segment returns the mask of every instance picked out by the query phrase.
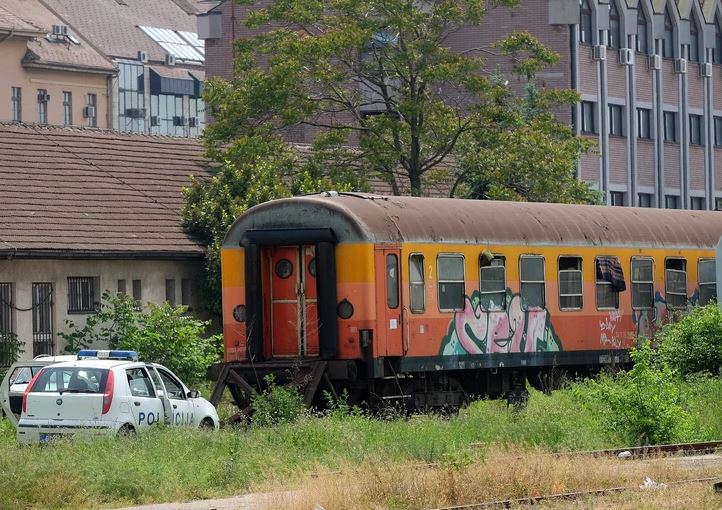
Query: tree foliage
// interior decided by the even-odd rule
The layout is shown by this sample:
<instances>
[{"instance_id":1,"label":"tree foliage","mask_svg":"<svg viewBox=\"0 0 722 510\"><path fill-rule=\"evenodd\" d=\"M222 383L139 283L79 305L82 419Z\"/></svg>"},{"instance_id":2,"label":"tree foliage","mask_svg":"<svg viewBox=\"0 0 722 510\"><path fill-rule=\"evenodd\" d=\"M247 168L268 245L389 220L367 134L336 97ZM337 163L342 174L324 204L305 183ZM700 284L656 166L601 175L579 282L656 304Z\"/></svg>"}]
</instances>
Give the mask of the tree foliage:
<instances>
[{"instance_id":1,"label":"tree foliage","mask_svg":"<svg viewBox=\"0 0 722 510\"><path fill-rule=\"evenodd\" d=\"M510 77L532 84L536 72L557 62L559 57L526 32L515 32L492 46L457 52L449 50L448 38L465 26L478 26L490 8L515 6L518 0L443 0L422 3L415 0L274 0L252 10L247 21L259 34L237 42L233 80L209 79L204 96L215 118L204 134L211 152L223 153L227 144L238 137L289 133L289 129L302 126L319 133L311 153L324 163L321 171L363 176L377 174L389 183L395 193L424 194L425 188L440 180L453 183L456 196L592 202L594 195L573 177L576 161L589 147L549 113L552 107L571 104L579 98L572 93L536 93L520 100L509 85ZM507 60L506 74L488 68L485 60L490 54Z\"/></svg>"},{"instance_id":2,"label":"tree foliage","mask_svg":"<svg viewBox=\"0 0 722 510\"><path fill-rule=\"evenodd\" d=\"M205 375L205 371L212 363L220 361L221 347L220 336L206 337L204 333L210 323L186 316L187 308L183 306L175 306L167 302L161 305L149 304L147 310L138 310L136 301L132 297L125 295L113 295L106 293L96 314L89 315L84 326L80 327L71 321L66 320L67 332L62 332L58 335L66 341L65 352L74 353L81 349L94 345L107 345L112 349L136 350L143 361L160 363L169 368L187 383L201 380Z\"/></svg>"},{"instance_id":3,"label":"tree foliage","mask_svg":"<svg viewBox=\"0 0 722 510\"><path fill-rule=\"evenodd\" d=\"M703 373L715 376L722 373L722 311L715 302L702 307L696 307L688 314L676 322L671 323L665 326L655 338L659 343L659 352L663 360L676 369L683 375Z\"/></svg>"}]
</instances>

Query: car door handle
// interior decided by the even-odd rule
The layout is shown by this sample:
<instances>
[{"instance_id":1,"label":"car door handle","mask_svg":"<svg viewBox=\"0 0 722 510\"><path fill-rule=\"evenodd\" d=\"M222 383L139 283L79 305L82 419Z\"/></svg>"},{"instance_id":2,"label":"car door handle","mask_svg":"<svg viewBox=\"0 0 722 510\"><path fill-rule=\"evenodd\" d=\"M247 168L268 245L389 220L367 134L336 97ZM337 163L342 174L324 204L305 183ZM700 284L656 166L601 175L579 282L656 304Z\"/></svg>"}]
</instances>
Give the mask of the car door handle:
<instances>
[{"instance_id":1,"label":"car door handle","mask_svg":"<svg viewBox=\"0 0 722 510\"><path fill-rule=\"evenodd\" d=\"M177 409L177 405L174 404L173 407L175 409Z\"/></svg>"},{"instance_id":2,"label":"car door handle","mask_svg":"<svg viewBox=\"0 0 722 510\"><path fill-rule=\"evenodd\" d=\"M141 404L141 402L135 401L134 400L134 405L136 406L140 406Z\"/></svg>"}]
</instances>

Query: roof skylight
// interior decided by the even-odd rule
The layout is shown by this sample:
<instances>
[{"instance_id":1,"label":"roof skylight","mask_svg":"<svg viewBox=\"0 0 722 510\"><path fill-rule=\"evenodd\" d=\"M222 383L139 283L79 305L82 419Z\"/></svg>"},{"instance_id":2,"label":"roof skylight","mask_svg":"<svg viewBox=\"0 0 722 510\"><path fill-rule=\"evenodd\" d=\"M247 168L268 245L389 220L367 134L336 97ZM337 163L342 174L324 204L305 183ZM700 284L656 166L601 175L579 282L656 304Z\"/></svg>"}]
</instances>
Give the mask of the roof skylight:
<instances>
[{"instance_id":1,"label":"roof skylight","mask_svg":"<svg viewBox=\"0 0 722 510\"><path fill-rule=\"evenodd\" d=\"M167 52L173 55L178 59L182 60L200 62L204 62L204 46L203 41L199 40L196 34L191 32L176 31L169 29L159 28L155 27L139 26L140 29L162 47Z\"/></svg>"}]
</instances>

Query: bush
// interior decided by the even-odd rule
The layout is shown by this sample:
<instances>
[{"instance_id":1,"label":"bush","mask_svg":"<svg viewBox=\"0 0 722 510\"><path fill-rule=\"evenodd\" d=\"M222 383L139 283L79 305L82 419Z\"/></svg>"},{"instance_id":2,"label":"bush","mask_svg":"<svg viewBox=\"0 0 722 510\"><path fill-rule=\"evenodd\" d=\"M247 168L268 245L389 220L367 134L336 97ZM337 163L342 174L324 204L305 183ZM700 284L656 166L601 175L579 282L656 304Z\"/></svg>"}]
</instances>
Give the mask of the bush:
<instances>
[{"instance_id":1,"label":"bush","mask_svg":"<svg viewBox=\"0 0 722 510\"><path fill-rule=\"evenodd\" d=\"M621 432L630 444L639 445L660 444L689 441L694 438L694 423L692 418L683 406L683 398L677 373L658 358L647 340L640 348L631 350L631 355L634 365L630 371L616 374L603 374L596 380L588 380L585 385L576 386L576 390L579 395L591 400L595 409L600 409L599 403L605 404L601 408L602 418L617 433Z\"/></svg>"},{"instance_id":2,"label":"bush","mask_svg":"<svg viewBox=\"0 0 722 510\"><path fill-rule=\"evenodd\" d=\"M687 315L679 321L668 325L657 335L656 339L659 343L659 349L662 359L681 374L686 375L697 373L708 373L717 376L722 370L722 312L717 304L713 303L702 307L696 307Z\"/></svg>"},{"instance_id":3,"label":"bush","mask_svg":"<svg viewBox=\"0 0 722 510\"><path fill-rule=\"evenodd\" d=\"M97 313L88 317L84 326L80 329L73 321L65 321L69 331L58 334L66 341L65 352L74 353L93 344L107 345L112 349L124 349L137 351L141 360L163 364L187 383L197 382L202 379L208 366L221 359L222 343L220 335L207 338L203 335L210 322L195 319L186 315L188 307L172 305L166 302L162 305L150 304L147 311L137 309L137 305L132 297L124 295L111 295L106 293Z\"/></svg>"},{"instance_id":4,"label":"bush","mask_svg":"<svg viewBox=\"0 0 722 510\"><path fill-rule=\"evenodd\" d=\"M275 383L275 379L273 375L269 374L264 379L267 385L266 389L262 392L255 395L252 400L253 411L252 420L253 424L260 426L268 426L294 422L304 413L305 409L304 403L302 397L295 388L280 386Z\"/></svg>"}]
</instances>

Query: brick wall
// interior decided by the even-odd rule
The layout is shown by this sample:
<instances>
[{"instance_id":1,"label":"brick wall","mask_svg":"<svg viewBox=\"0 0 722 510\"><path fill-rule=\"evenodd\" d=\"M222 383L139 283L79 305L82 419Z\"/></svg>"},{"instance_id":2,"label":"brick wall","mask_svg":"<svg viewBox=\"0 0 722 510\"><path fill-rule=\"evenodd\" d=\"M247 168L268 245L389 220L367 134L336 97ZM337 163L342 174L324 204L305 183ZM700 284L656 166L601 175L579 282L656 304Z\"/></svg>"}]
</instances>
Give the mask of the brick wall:
<instances>
[{"instance_id":1,"label":"brick wall","mask_svg":"<svg viewBox=\"0 0 722 510\"><path fill-rule=\"evenodd\" d=\"M722 149L714 149L714 172L715 190L712 191L718 191L722 190Z\"/></svg>"},{"instance_id":2,"label":"brick wall","mask_svg":"<svg viewBox=\"0 0 722 510\"><path fill-rule=\"evenodd\" d=\"M596 95L598 92L598 62L592 60L591 55L591 46L584 45L580 45L579 50L579 88L581 93L586 94L591 94Z\"/></svg>"},{"instance_id":3,"label":"brick wall","mask_svg":"<svg viewBox=\"0 0 722 510\"><path fill-rule=\"evenodd\" d=\"M689 149L689 164L688 171L690 186L690 190L704 191L705 187L704 160L704 147L696 146L691 146Z\"/></svg>"},{"instance_id":4,"label":"brick wall","mask_svg":"<svg viewBox=\"0 0 722 510\"><path fill-rule=\"evenodd\" d=\"M698 74L698 64L691 63L688 69L688 103L690 107L704 109L704 82L705 78L700 77Z\"/></svg>"},{"instance_id":5,"label":"brick wall","mask_svg":"<svg viewBox=\"0 0 722 510\"><path fill-rule=\"evenodd\" d=\"M626 137L610 136L609 139L609 175L610 183L615 184L627 184L627 156Z\"/></svg>"},{"instance_id":6,"label":"brick wall","mask_svg":"<svg viewBox=\"0 0 722 510\"><path fill-rule=\"evenodd\" d=\"M680 188L680 145L673 143L664 143L664 160L665 164L664 171L664 186L672 188Z\"/></svg>"},{"instance_id":7,"label":"brick wall","mask_svg":"<svg viewBox=\"0 0 722 510\"><path fill-rule=\"evenodd\" d=\"M653 73L649 70L645 61L646 56L641 54L637 54L635 63L636 95L637 100L648 102L653 102Z\"/></svg>"},{"instance_id":8,"label":"brick wall","mask_svg":"<svg viewBox=\"0 0 722 510\"><path fill-rule=\"evenodd\" d=\"M608 54L607 68L608 84L608 95L622 99L626 97L627 89L627 66L620 65L616 62L617 52L611 50Z\"/></svg>"},{"instance_id":9,"label":"brick wall","mask_svg":"<svg viewBox=\"0 0 722 510\"><path fill-rule=\"evenodd\" d=\"M637 163L636 167L637 177L637 183L641 186L655 186L655 180L654 147L654 140L637 139Z\"/></svg>"},{"instance_id":10,"label":"brick wall","mask_svg":"<svg viewBox=\"0 0 722 510\"><path fill-rule=\"evenodd\" d=\"M679 102L679 90L678 75L674 73L673 66L673 61L669 59L663 59L662 66L662 72L664 102L668 104L677 105Z\"/></svg>"}]
</instances>

